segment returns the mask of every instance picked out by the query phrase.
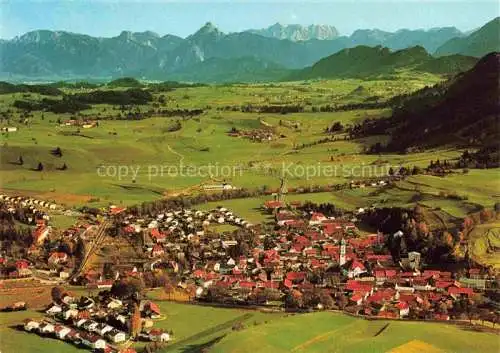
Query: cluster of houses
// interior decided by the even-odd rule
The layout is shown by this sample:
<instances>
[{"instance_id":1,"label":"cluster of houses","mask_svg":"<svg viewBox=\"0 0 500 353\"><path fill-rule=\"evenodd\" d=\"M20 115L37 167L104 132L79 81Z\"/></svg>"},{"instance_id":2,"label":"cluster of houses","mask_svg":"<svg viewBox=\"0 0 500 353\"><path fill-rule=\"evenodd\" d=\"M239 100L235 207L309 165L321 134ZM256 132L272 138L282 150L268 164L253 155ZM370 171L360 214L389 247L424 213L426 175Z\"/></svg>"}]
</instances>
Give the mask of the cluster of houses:
<instances>
[{"instance_id":1,"label":"cluster of houses","mask_svg":"<svg viewBox=\"0 0 500 353\"><path fill-rule=\"evenodd\" d=\"M78 236L92 225L79 221L76 225L57 232L49 225L50 219L49 213L55 210L62 210L60 206L54 203L28 197L0 195L0 213L5 217L14 219L19 222L34 226L27 241L25 236L18 235L19 242L24 248L22 252L14 255L4 250L0 260L2 278L19 278L30 277L33 273L32 269L36 266L38 274L45 274L49 277L56 275L61 279L68 278L72 270L71 254L75 247L78 240Z\"/></svg>"},{"instance_id":2,"label":"cluster of houses","mask_svg":"<svg viewBox=\"0 0 500 353\"><path fill-rule=\"evenodd\" d=\"M319 212L301 213L297 207L286 207L282 201L267 201L263 207L274 214L275 221L272 229L252 225L222 207L207 212L185 209L154 214L141 220L128 214L121 223L124 235L142 237L145 250L159 268L169 268L182 275L184 283L193 284L196 288L196 297L201 300L211 300L214 292L222 293L229 302L249 303L264 292L282 301L291 293L300 293L306 296L312 292L320 291L336 300L340 294L344 297L346 307L359 314L373 316L402 318L410 315L410 311L418 313L425 308L427 317L431 311L436 319L448 319L445 308L451 308L454 301L475 296L475 292L456 278L452 272L423 269L419 252L410 252L395 264L384 246L386 240L383 234L372 234L358 237L356 225L349 219L328 217ZM250 238L256 239L251 248L243 238L228 232L211 236L208 226L215 224L234 224ZM179 268L181 261L190 265Z\"/></svg>"},{"instance_id":3,"label":"cluster of houses","mask_svg":"<svg viewBox=\"0 0 500 353\"><path fill-rule=\"evenodd\" d=\"M71 120L67 120L62 123L61 126L74 126L81 127L85 129L97 127L98 126L98 122L93 120L81 120L69 119Z\"/></svg>"},{"instance_id":4,"label":"cluster of houses","mask_svg":"<svg viewBox=\"0 0 500 353\"><path fill-rule=\"evenodd\" d=\"M227 224L243 228L250 228L252 224L228 210L224 208L220 207L210 211L197 211L188 209L169 211L152 215L147 218L137 218L129 214L122 223L124 233L130 236L135 235L139 235L143 237L143 243L148 254L154 258L162 256L171 249L180 249L181 245L204 237L209 229L210 225L219 224Z\"/></svg>"},{"instance_id":5,"label":"cluster of houses","mask_svg":"<svg viewBox=\"0 0 500 353\"><path fill-rule=\"evenodd\" d=\"M360 236L352 219L329 217L322 213L303 210L298 203L274 200L265 202L263 208L274 215L274 223L265 225L253 225L222 206L209 211L186 209L156 211L141 217L127 213L125 208L114 207L109 209L109 218L114 216L122 236L139 238L149 265L124 272L125 277L142 277L145 271L172 271L175 277L182 278L179 284L185 288L188 284L196 288L196 298L200 300L214 300L214 293L228 301L248 304L287 303L287 296L318 297L329 298L341 308L372 317L397 318L416 316L445 320L450 318L446 311L457 301L475 296L481 289L468 284L485 278L478 269L472 269L468 275L471 282L466 283L450 272L425 268L418 252L410 252L396 263L385 247L386 237L379 233ZM126 325L130 315L126 306L118 305L116 300L102 301L97 305L89 299L87 308L75 307L75 302L54 305L47 313L64 322L64 326L78 333L67 338L93 348L101 348L103 343L117 344L126 339ZM109 289L117 278L104 280L98 271L90 270L84 274L86 282L99 289ZM70 260L67 253L55 249L48 255L47 262L54 267L64 266ZM33 233L34 244L40 244L50 233L50 228L42 221ZM15 262L15 276L26 276L30 274L29 263L23 259ZM331 307L327 302L302 300L296 303L298 308ZM168 340L166 333L154 329L147 332L150 340ZM236 231L218 232L211 226L226 224L235 226ZM74 227L66 232L70 238L80 230ZM151 315L159 315L154 306L148 305ZM114 326L108 321L110 317L118 326ZM380 181L373 186L384 186Z\"/></svg>"},{"instance_id":6,"label":"cluster of houses","mask_svg":"<svg viewBox=\"0 0 500 353\"><path fill-rule=\"evenodd\" d=\"M230 300L242 302L249 301L264 290L273 291L281 298L294 291L306 294L312 291L323 291L333 298L341 293L347 301L346 306L359 309L357 313L373 316L392 317L408 317L411 308L417 311L421 308L430 306L436 319L449 319L442 307L450 307L454 301L472 297L475 293L473 289L466 287L454 277L451 272L435 270L421 270L420 253L411 252L398 263L394 263L391 255L383 251L385 240L383 234L373 234L361 237L356 236L356 226L348 220L328 217L318 212L312 212L306 216L290 211L277 211L275 215L276 222L274 232L263 233L257 226L247 230L257 237L257 245L238 257L232 256L231 248L240 246L238 240L230 235L223 235L218 239L206 242L204 247L194 253L193 267L182 272L198 285L196 294L199 299L208 299L211 288L219 288ZM153 256L169 256L173 252L165 252L164 246L182 250L179 240L200 242L200 234L195 233L178 238L168 237L169 232L160 231L154 223L148 232L157 244L162 244L161 248L153 247ZM272 209L280 201L269 201L264 207ZM218 209L226 215L232 214L224 209Z\"/></svg>"},{"instance_id":7,"label":"cluster of houses","mask_svg":"<svg viewBox=\"0 0 500 353\"><path fill-rule=\"evenodd\" d=\"M4 201L4 202L13 204L14 205L20 205L24 207L31 206L38 206L46 209L55 210L60 207L57 204L50 202L29 197L17 196L11 196L0 194L0 200Z\"/></svg>"},{"instance_id":8,"label":"cluster of houses","mask_svg":"<svg viewBox=\"0 0 500 353\"><path fill-rule=\"evenodd\" d=\"M16 196L0 195L0 201L2 204L2 208L7 212L16 215L18 210L22 210L24 218L24 222L28 224L35 224L37 220L42 220L49 221L50 217L46 210L55 210L59 207L55 203L51 203L46 201L20 196Z\"/></svg>"},{"instance_id":9,"label":"cluster of houses","mask_svg":"<svg viewBox=\"0 0 500 353\"><path fill-rule=\"evenodd\" d=\"M118 299L110 296L95 298L86 297L76 298L68 294L64 294L59 302L51 304L45 312L47 316L42 319L25 319L24 324L24 329L29 332L37 333L41 335L48 336L94 350L105 352L135 353L135 349L127 348L125 343L131 339L126 332L132 313L129 305ZM168 342L171 338L169 333L157 328L153 328L152 318L160 317L160 309L155 303L148 301L141 301L140 306L142 331L139 337L143 341Z\"/></svg>"},{"instance_id":10,"label":"cluster of houses","mask_svg":"<svg viewBox=\"0 0 500 353\"><path fill-rule=\"evenodd\" d=\"M9 261L9 260L2 256L0 259L0 277L3 278L11 279L26 278L32 276L32 271L30 268L30 264L26 259L13 260Z\"/></svg>"},{"instance_id":11,"label":"cluster of houses","mask_svg":"<svg viewBox=\"0 0 500 353\"><path fill-rule=\"evenodd\" d=\"M253 142L263 142L277 140L282 136L275 134L272 129L263 129L241 130L234 130L229 131L228 135L232 137L242 137L248 139Z\"/></svg>"}]
</instances>

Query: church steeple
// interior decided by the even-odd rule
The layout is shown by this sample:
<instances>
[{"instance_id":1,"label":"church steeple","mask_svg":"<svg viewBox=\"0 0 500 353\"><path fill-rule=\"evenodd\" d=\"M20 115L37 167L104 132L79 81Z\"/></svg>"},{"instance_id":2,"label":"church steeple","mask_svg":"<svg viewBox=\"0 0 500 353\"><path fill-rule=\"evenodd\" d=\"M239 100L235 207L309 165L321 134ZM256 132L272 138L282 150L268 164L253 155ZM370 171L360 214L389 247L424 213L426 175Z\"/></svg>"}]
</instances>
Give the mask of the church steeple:
<instances>
[{"instance_id":1,"label":"church steeple","mask_svg":"<svg viewBox=\"0 0 500 353\"><path fill-rule=\"evenodd\" d=\"M346 263L346 243L344 238L341 239L340 254L339 261L339 265L342 266Z\"/></svg>"}]
</instances>

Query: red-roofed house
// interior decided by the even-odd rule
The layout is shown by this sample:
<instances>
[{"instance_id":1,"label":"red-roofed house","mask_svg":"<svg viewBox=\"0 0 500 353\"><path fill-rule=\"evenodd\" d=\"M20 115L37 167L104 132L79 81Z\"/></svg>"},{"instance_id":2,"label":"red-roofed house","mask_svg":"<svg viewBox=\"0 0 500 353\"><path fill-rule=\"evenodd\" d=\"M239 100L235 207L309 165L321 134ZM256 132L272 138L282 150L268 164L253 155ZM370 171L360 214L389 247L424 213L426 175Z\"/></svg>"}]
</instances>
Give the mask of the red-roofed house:
<instances>
[{"instance_id":1,"label":"red-roofed house","mask_svg":"<svg viewBox=\"0 0 500 353\"><path fill-rule=\"evenodd\" d=\"M166 342L170 340L170 335L160 329L156 328L153 328L149 333L149 337L151 341L158 342Z\"/></svg>"},{"instance_id":2,"label":"red-roofed house","mask_svg":"<svg viewBox=\"0 0 500 353\"><path fill-rule=\"evenodd\" d=\"M66 262L68 260L68 256L66 253L62 252L54 252L49 256L48 261L49 264L54 264L54 265Z\"/></svg>"},{"instance_id":3,"label":"red-roofed house","mask_svg":"<svg viewBox=\"0 0 500 353\"><path fill-rule=\"evenodd\" d=\"M471 278L482 278L481 273L481 269L477 268L472 268L468 271L470 279Z\"/></svg>"},{"instance_id":4,"label":"red-roofed house","mask_svg":"<svg viewBox=\"0 0 500 353\"><path fill-rule=\"evenodd\" d=\"M358 277L360 274L365 273L366 273L366 269L364 265L359 261L358 260L354 260L349 267L348 273L348 277L351 278Z\"/></svg>"},{"instance_id":5,"label":"red-roofed house","mask_svg":"<svg viewBox=\"0 0 500 353\"><path fill-rule=\"evenodd\" d=\"M348 280L346 284L345 289L350 291L357 292L362 292L371 293L373 289L373 288L372 284L355 280Z\"/></svg>"},{"instance_id":6,"label":"red-roofed house","mask_svg":"<svg viewBox=\"0 0 500 353\"><path fill-rule=\"evenodd\" d=\"M364 295L363 294L359 292L355 292L350 298L349 300L355 304L357 305L361 305L364 299Z\"/></svg>"},{"instance_id":7,"label":"red-roofed house","mask_svg":"<svg viewBox=\"0 0 500 353\"><path fill-rule=\"evenodd\" d=\"M23 277L30 276L32 272L31 271L29 268L29 263L25 260L18 260L15 262L16 272L15 270L16 274L17 275L12 277L18 277L16 276Z\"/></svg>"},{"instance_id":8,"label":"red-roofed house","mask_svg":"<svg viewBox=\"0 0 500 353\"><path fill-rule=\"evenodd\" d=\"M460 288L452 286L447 289L449 295L455 296L465 296L470 297L474 295L473 289L471 288Z\"/></svg>"},{"instance_id":9,"label":"red-roofed house","mask_svg":"<svg viewBox=\"0 0 500 353\"><path fill-rule=\"evenodd\" d=\"M440 289L443 290L454 285L454 282L452 281L436 281L435 285L436 289Z\"/></svg>"},{"instance_id":10,"label":"red-roofed house","mask_svg":"<svg viewBox=\"0 0 500 353\"><path fill-rule=\"evenodd\" d=\"M399 311L399 315L400 317L404 317L409 315L409 305L408 303L404 301L400 301L400 302L396 304L396 307Z\"/></svg>"},{"instance_id":11,"label":"red-roofed house","mask_svg":"<svg viewBox=\"0 0 500 353\"><path fill-rule=\"evenodd\" d=\"M153 318L158 317L162 314L161 313L159 306L156 303L149 301L148 302L144 304L143 312L148 316L150 316Z\"/></svg>"},{"instance_id":12,"label":"red-roofed house","mask_svg":"<svg viewBox=\"0 0 500 353\"><path fill-rule=\"evenodd\" d=\"M387 279L394 279L397 275L398 271L396 270L385 270L385 274Z\"/></svg>"},{"instance_id":13,"label":"red-roofed house","mask_svg":"<svg viewBox=\"0 0 500 353\"><path fill-rule=\"evenodd\" d=\"M318 212L314 212L311 216L309 223L311 225L315 225L320 224L324 221L328 219L327 218L323 213Z\"/></svg>"},{"instance_id":14,"label":"red-roofed house","mask_svg":"<svg viewBox=\"0 0 500 353\"><path fill-rule=\"evenodd\" d=\"M286 279L287 279L293 282L298 282L303 281L306 277L306 273L304 272L288 272L286 275Z\"/></svg>"},{"instance_id":15,"label":"red-roofed house","mask_svg":"<svg viewBox=\"0 0 500 353\"><path fill-rule=\"evenodd\" d=\"M158 244L155 244L152 249L152 256L155 257L159 257L163 255L164 255L165 252L162 246Z\"/></svg>"},{"instance_id":16,"label":"red-roofed house","mask_svg":"<svg viewBox=\"0 0 500 353\"><path fill-rule=\"evenodd\" d=\"M125 211L126 209L126 207L124 207L110 206L109 211L110 214L112 215L116 215Z\"/></svg>"},{"instance_id":17,"label":"red-roofed house","mask_svg":"<svg viewBox=\"0 0 500 353\"><path fill-rule=\"evenodd\" d=\"M325 221L327 222L322 222L323 233L328 236L330 236L335 233L340 232L342 231L342 227L339 223L335 222Z\"/></svg>"},{"instance_id":18,"label":"red-roofed house","mask_svg":"<svg viewBox=\"0 0 500 353\"><path fill-rule=\"evenodd\" d=\"M313 257L317 256L318 252L317 249L313 248L311 249L305 249L304 251L304 255L308 257Z\"/></svg>"},{"instance_id":19,"label":"red-roofed house","mask_svg":"<svg viewBox=\"0 0 500 353\"><path fill-rule=\"evenodd\" d=\"M280 201L269 200L264 203L264 208L266 208L268 210L273 210L284 207L285 206L284 202Z\"/></svg>"},{"instance_id":20,"label":"red-roofed house","mask_svg":"<svg viewBox=\"0 0 500 353\"><path fill-rule=\"evenodd\" d=\"M256 287L256 283L251 281L240 281L239 280L238 285L241 288L252 289Z\"/></svg>"},{"instance_id":21,"label":"red-roofed house","mask_svg":"<svg viewBox=\"0 0 500 353\"><path fill-rule=\"evenodd\" d=\"M166 234L161 232L156 228L152 228L150 231L150 236L158 243L164 243L166 240Z\"/></svg>"}]
</instances>

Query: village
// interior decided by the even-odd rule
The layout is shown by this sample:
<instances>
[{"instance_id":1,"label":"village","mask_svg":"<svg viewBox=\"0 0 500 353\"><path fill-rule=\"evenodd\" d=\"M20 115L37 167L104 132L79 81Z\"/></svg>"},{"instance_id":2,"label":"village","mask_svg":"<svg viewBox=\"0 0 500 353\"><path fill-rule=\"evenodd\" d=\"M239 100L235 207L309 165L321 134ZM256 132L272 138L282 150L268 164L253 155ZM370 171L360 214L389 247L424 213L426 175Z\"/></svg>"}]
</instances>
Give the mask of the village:
<instances>
[{"instance_id":1,"label":"village","mask_svg":"<svg viewBox=\"0 0 500 353\"><path fill-rule=\"evenodd\" d=\"M263 308L279 311L339 310L352 315L371 318L449 321L470 319L474 316L494 322L498 320L495 310L477 307L488 300L483 297L484 290L496 285L498 279L485 269L473 266L459 273L427 265L419 251L408 251L396 259L387 247L389 241L403 237L401 229L391 234L361 232L357 226L365 209L342 215L328 214L328 210L294 201L285 202L280 195L264 203L261 212L269 215L273 221L255 225L222 206L208 211L184 208L172 209L152 209L145 214L134 209L112 206L99 214L82 214L78 223L62 231L52 232L49 213L59 208L56 204L27 198L2 195L2 215L33 226L32 234L20 234L10 243L4 241L0 261L2 278L12 280L30 278L55 284L54 289L65 283L99 291L93 296L74 297L60 289L42 320L26 319L23 326L25 330L104 352L134 352L126 343L135 340L166 343L173 338L171 333L154 328L154 320L162 316L156 303L142 297L143 288L165 287L165 291L186 293L187 301L216 305ZM124 265L97 267L87 260L99 242L99 232L114 239L127 239L140 249L142 256ZM228 225L232 230L217 231L217 226ZM17 249L11 244L25 244L26 249ZM15 303L14 307L23 307L22 303Z\"/></svg>"}]
</instances>

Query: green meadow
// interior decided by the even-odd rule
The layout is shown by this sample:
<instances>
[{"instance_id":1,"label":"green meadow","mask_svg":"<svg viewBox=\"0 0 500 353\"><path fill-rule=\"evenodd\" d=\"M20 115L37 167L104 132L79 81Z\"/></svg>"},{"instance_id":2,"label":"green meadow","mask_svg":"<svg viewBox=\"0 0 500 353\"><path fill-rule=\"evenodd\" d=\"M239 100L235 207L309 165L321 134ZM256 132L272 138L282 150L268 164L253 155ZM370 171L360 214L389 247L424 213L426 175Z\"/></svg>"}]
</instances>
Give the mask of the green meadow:
<instances>
[{"instance_id":1,"label":"green meadow","mask_svg":"<svg viewBox=\"0 0 500 353\"><path fill-rule=\"evenodd\" d=\"M333 313L323 312L309 314L297 315L273 321L267 324L255 326L242 331L233 333L225 337L212 348L213 352L223 353L230 352L235 353L256 352L316 352L320 353L329 352L342 353L346 352L380 353L389 352L400 347L398 352L444 352L457 353L494 352L499 350L498 336L494 334L467 331L457 326L433 323L423 323L396 321L369 321Z\"/></svg>"},{"instance_id":2,"label":"green meadow","mask_svg":"<svg viewBox=\"0 0 500 353\"><path fill-rule=\"evenodd\" d=\"M11 119L1 124L18 127L19 131L0 134L2 186L5 192L29 194L70 206L92 205L97 207L112 204L130 205L171 195L198 193L202 185L219 184L224 181L236 187L255 188L278 188L281 174L286 176L288 188L342 183L386 174L390 166L427 166L430 160L457 158L462 151L445 147L420 153L368 155L363 153L365 148L377 142L387 140L387 135L347 141L345 134L335 134L335 140L318 142L329 136L323 130L337 121L348 126L370 118L375 119L391 114L389 109L362 109L334 112L312 112L319 106L361 103L375 96L379 102L439 82L443 78L433 75L419 75L403 72L390 78L321 80L270 84L248 84L179 88L170 92L154 93L156 101L161 94L166 99L162 109L204 109L204 114L190 118L157 117L140 120L116 120L102 117L119 113L118 107L97 104L82 112L80 118L100 118L98 127L89 129L61 126L58 122L76 117L71 114L58 114L37 111L24 122L19 111L11 106L15 99L27 99L23 93L0 95L0 110L14 112ZM373 205L410 205L415 203L415 193L426 206L440 209L458 218L480 206L491 206L498 201L498 185L493 177L497 170L477 171L472 169L469 174L448 176L444 178L425 176L411 177L396 188L377 191L373 189L302 195L289 195L289 199L333 202L342 208L351 209ZM247 113L223 109L229 107L250 105L302 104L305 112L289 114ZM235 200L224 202L252 221L258 221L263 217L258 208L267 198L261 197L243 201ZM232 137L227 134L233 128L244 131L272 127L277 137L271 141L256 142L240 137ZM455 201L439 193L447 189L467 196L467 200ZM61 158L50 153L57 146L62 150ZM182 127L176 131L170 130L177 120ZM140 106L133 109L148 110L152 106ZM34 171L40 162L44 171ZM40 99L34 93L28 99ZM61 219L61 224L67 224L69 220ZM59 170L65 163L67 170ZM20 155L24 164L19 164Z\"/></svg>"},{"instance_id":3,"label":"green meadow","mask_svg":"<svg viewBox=\"0 0 500 353\"><path fill-rule=\"evenodd\" d=\"M340 352L384 353L401 347L398 352L414 352L442 352L458 353L495 352L499 347L498 336L490 333L476 332L453 325L434 323L420 323L400 321L371 321L329 312L302 314L266 313L251 310L229 309L169 302L159 302L163 318L155 322L155 327L173 331L174 339L161 352L200 352L207 348L211 352L223 353L228 352ZM23 319L41 317L40 313L31 310L24 312L0 313L0 351L5 352L31 353L36 352L54 352L73 353L86 351L72 345L53 339L24 332L15 328ZM133 347L140 349L145 343L136 343ZM240 330L233 329L236 323L241 323Z\"/></svg>"}]
</instances>

